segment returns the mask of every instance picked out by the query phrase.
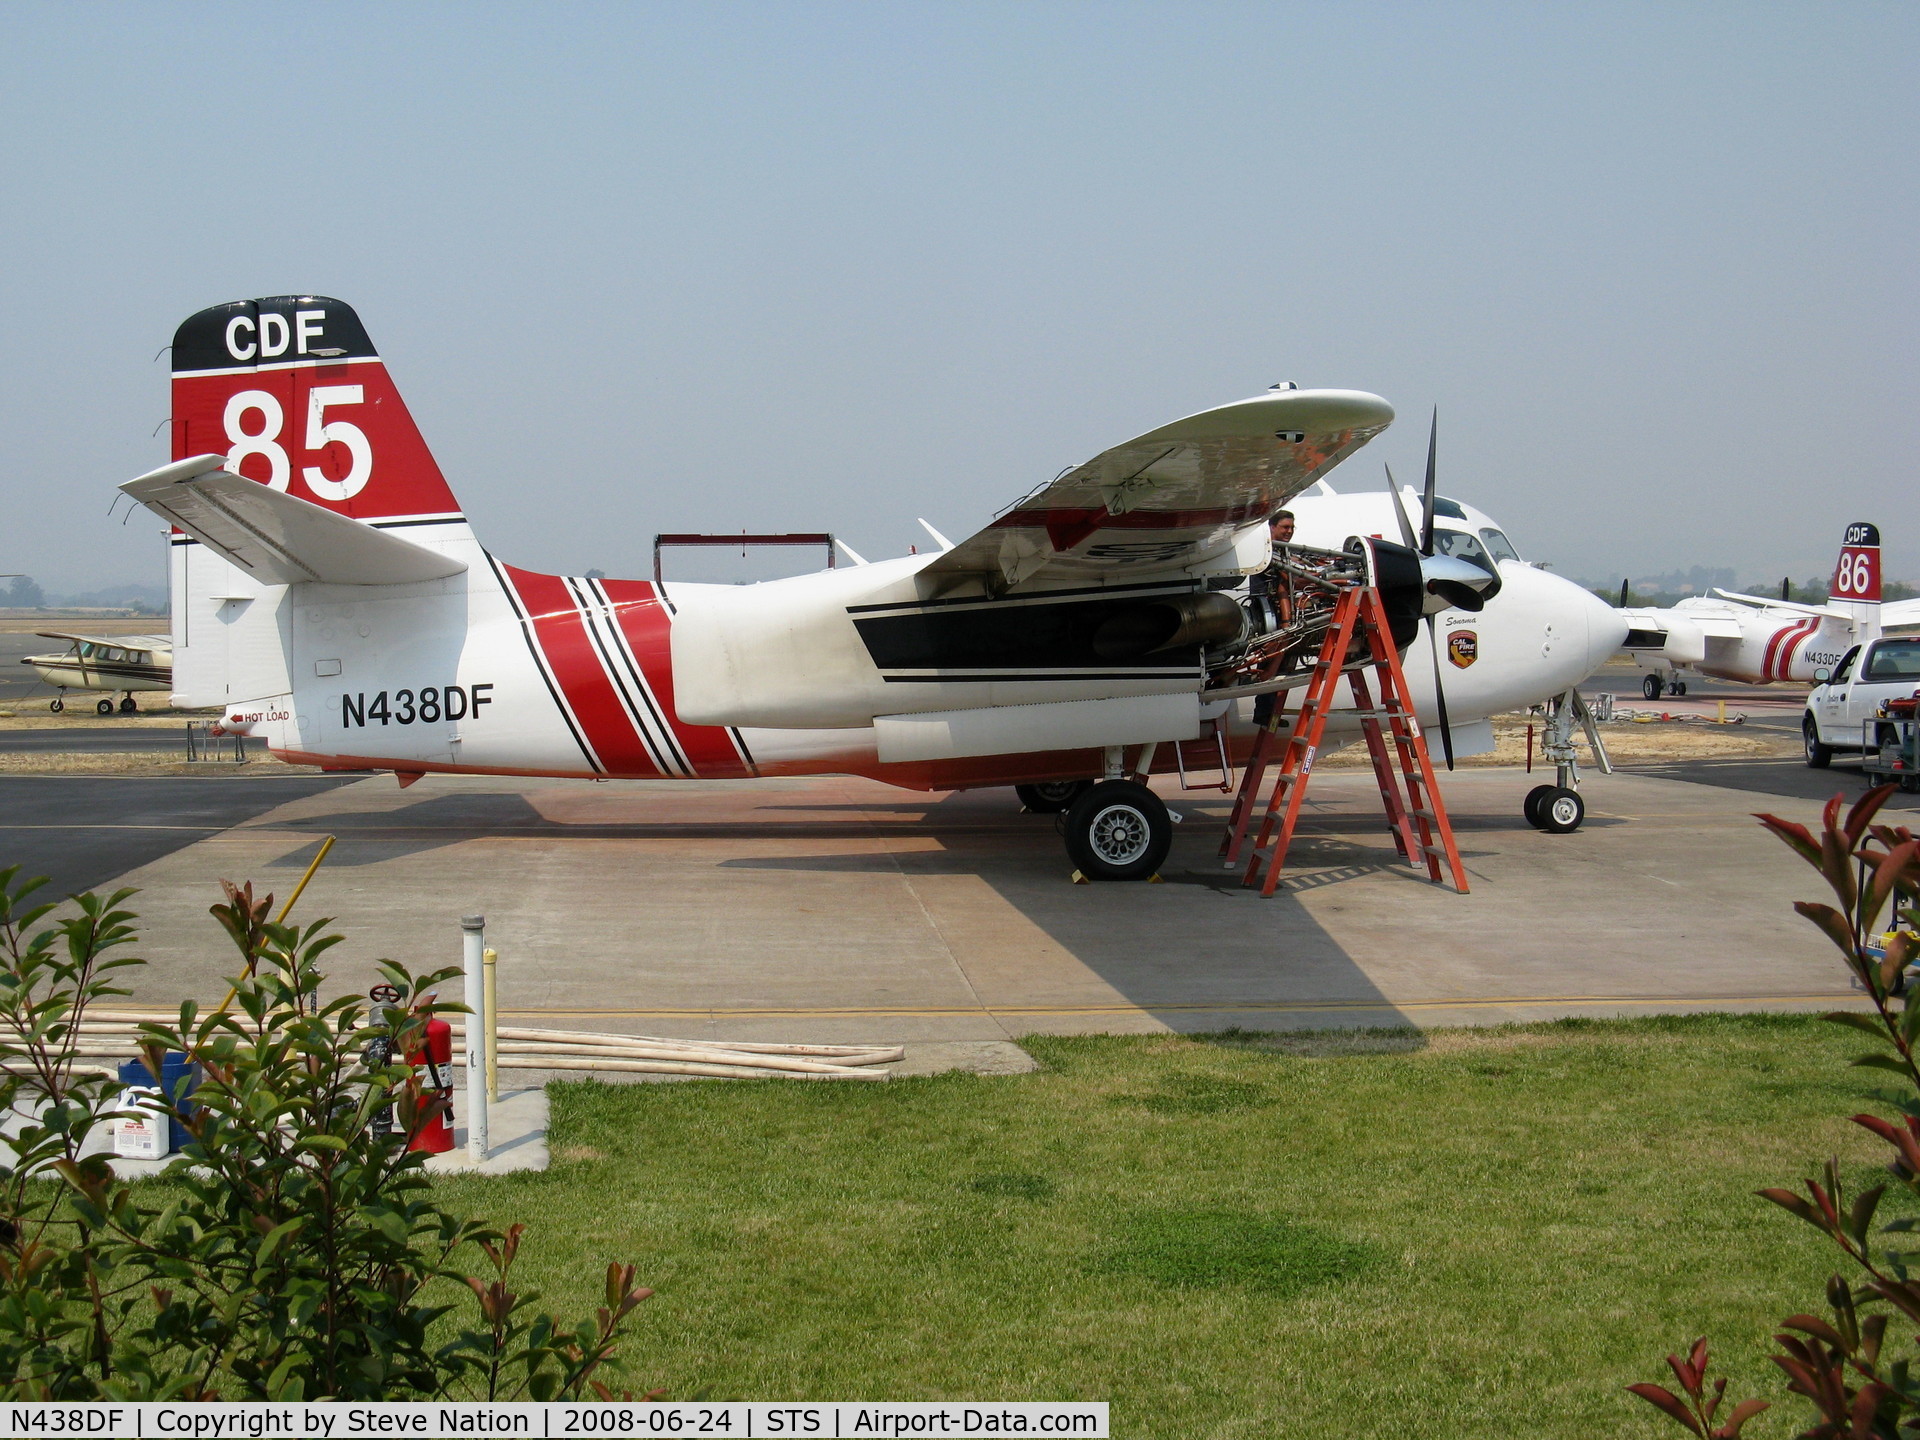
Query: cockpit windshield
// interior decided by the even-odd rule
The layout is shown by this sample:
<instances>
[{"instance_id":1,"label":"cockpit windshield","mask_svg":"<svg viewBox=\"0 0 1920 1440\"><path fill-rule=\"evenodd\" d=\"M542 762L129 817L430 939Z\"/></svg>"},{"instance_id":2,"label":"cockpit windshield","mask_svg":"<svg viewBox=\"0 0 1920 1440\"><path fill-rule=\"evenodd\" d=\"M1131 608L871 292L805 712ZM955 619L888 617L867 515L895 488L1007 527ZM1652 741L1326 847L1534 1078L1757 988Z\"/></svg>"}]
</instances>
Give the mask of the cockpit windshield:
<instances>
[{"instance_id":1,"label":"cockpit windshield","mask_svg":"<svg viewBox=\"0 0 1920 1440\"><path fill-rule=\"evenodd\" d=\"M1508 539L1500 529L1488 527L1480 530L1480 535L1494 559L1519 561L1520 558Z\"/></svg>"},{"instance_id":2,"label":"cockpit windshield","mask_svg":"<svg viewBox=\"0 0 1920 1440\"><path fill-rule=\"evenodd\" d=\"M1464 560L1479 566L1491 573L1497 573L1494 562L1479 540L1469 532L1440 529L1435 529L1434 544L1436 553Z\"/></svg>"}]
</instances>

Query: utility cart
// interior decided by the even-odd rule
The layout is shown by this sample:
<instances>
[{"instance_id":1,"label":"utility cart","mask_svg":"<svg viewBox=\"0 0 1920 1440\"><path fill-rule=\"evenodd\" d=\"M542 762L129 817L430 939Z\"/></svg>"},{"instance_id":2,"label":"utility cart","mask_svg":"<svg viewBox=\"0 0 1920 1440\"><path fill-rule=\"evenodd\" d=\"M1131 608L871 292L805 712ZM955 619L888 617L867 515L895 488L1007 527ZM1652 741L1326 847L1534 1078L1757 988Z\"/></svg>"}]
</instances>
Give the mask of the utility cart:
<instances>
[{"instance_id":1,"label":"utility cart","mask_svg":"<svg viewBox=\"0 0 1920 1440\"><path fill-rule=\"evenodd\" d=\"M1917 698L1902 698L1881 705L1882 715L1862 723L1862 771L1874 785L1896 781L1904 792L1920 791L1920 717L1916 715Z\"/></svg>"}]
</instances>

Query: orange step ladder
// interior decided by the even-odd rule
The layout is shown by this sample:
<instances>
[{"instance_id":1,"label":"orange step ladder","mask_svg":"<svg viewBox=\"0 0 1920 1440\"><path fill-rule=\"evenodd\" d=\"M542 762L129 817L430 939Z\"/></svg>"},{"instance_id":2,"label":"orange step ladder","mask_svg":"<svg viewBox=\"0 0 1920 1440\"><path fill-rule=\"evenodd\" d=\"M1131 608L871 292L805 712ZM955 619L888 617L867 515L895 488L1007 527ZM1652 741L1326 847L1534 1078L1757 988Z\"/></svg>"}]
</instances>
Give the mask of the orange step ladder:
<instances>
[{"instance_id":1,"label":"orange step ladder","mask_svg":"<svg viewBox=\"0 0 1920 1440\"><path fill-rule=\"evenodd\" d=\"M1242 882L1269 898L1276 890L1295 831L1306 787L1342 677L1349 681L1391 834L1401 857L1417 867L1423 864L1435 885L1449 878L1457 893L1468 893L1467 881L1377 589L1367 585L1344 589L1335 602L1332 621L1291 727L1287 726L1286 705L1290 690L1276 691L1273 714L1258 734L1220 847L1230 870L1246 855ZM1268 772L1278 756L1278 769L1256 831L1252 823ZM1353 670L1343 668L1357 638L1367 657Z\"/></svg>"}]
</instances>

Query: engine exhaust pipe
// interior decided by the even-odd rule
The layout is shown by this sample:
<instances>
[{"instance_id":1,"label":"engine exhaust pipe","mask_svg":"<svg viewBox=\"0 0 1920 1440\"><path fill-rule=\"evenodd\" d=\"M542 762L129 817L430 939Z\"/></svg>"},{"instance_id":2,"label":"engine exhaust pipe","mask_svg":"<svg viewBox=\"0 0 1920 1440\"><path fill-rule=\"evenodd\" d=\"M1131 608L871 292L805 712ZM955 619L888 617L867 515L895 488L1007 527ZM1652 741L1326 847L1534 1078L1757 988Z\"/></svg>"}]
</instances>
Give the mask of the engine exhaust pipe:
<instances>
[{"instance_id":1,"label":"engine exhaust pipe","mask_svg":"<svg viewBox=\"0 0 1920 1440\"><path fill-rule=\"evenodd\" d=\"M1104 619L1092 636L1092 649L1103 660L1122 661L1168 650L1237 641L1244 635L1250 623L1244 608L1229 595L1219 592L1191 592L1126 606Z\"/></svg>"}]
</instances>

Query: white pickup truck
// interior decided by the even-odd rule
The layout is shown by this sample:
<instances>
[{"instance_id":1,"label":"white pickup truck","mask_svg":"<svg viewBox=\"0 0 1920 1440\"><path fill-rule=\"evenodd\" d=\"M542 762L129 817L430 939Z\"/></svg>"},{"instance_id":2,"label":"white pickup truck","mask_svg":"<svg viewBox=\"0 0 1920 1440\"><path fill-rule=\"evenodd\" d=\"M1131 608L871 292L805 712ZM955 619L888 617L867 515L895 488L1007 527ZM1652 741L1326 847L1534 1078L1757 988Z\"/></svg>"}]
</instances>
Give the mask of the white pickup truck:
<instances>
[{"instance_id":1,"label":"white pickup truck","mask_svg":"<svg viewBox=\"0 0 1920 1440\"><path fill-rule=\"evenodd\" d=\"M1877 717L1884 702L1915 695L1920 689L1920 637L1884 638L1848 649L1830 675L1816 669L1816 685L1808 697L1802 725L1807 765L1816 768L1827 768L1836 753L1857 754L1879 742L1870 735L1863 741L1864 725Z\"/></svg>"}]
</instances>

